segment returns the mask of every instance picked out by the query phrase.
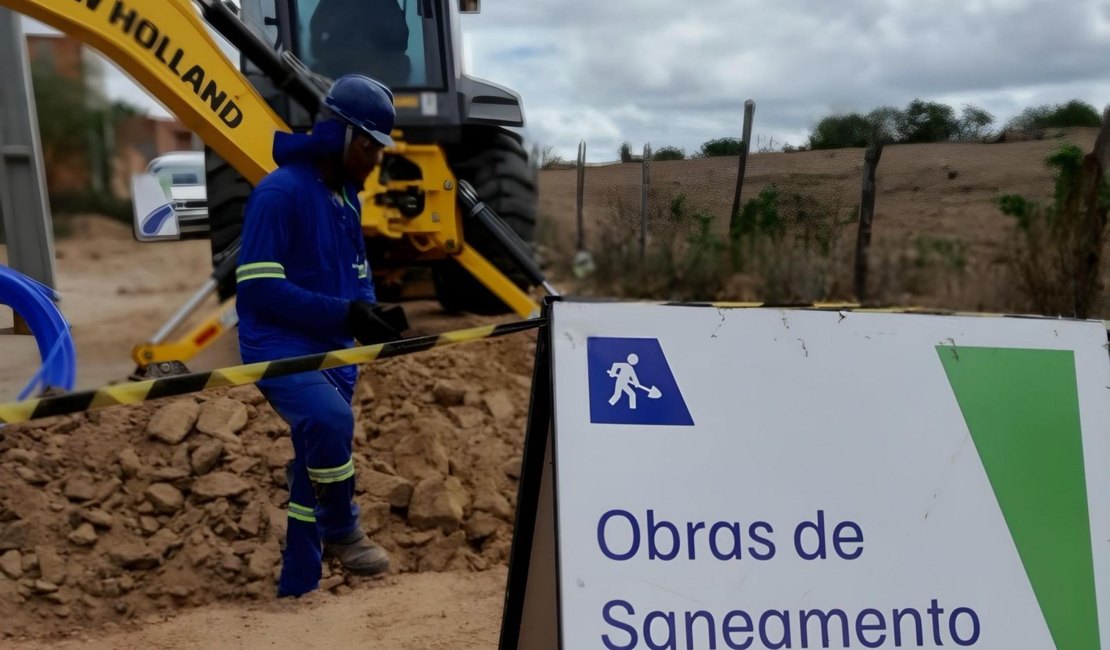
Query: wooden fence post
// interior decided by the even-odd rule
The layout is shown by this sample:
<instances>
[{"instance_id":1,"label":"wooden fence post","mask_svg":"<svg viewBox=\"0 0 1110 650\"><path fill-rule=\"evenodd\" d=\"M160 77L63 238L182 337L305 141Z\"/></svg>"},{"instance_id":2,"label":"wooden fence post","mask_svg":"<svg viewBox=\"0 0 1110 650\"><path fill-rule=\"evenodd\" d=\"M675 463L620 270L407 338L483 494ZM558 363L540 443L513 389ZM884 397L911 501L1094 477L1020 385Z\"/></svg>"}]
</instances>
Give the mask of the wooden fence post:
<instances>
[{"instance_id":1,"label":"wooden fence post","mask_svg":"<svg viewBox=\"0 0 1110 650\"><path fill-rule=\"evenodd\" d=\"M577 251L585 250L584 235L584 193L585 173L586 151L586 141L581 141L578 149L577 166L577 183L576 206L577 231L576 248Z\"/></svg>"},{"instance_id":2,"label":"wooden fence post","mask_svg":"<svg viewBox=\"0 0 1110 650\"><path fill-rule=\"evenodd\" d=\"M869 146L865 154L865 162L862 174L862 185L854 275L854 292L858 301L863 302L868 299L867 288L868 273L869 267L868 258L872 232L876 193L876 172L883 150L883 141L876 141Z\"/></svg>"},{"instance_id":3,"label":"wooden fence post","mask_svg":"<svg viewBox=\"0 0 1110 650\"><path fill-rule=\"evenodd\" d=\"M1099 295L1102 250L1108 224L1107 207L1100 205L1101 189L1107 181L1107 172L1110 168L1110 107L1103 114L1103 124L1092 152L1084 157L1081 185L1085 207L1084 221L1080 231L1083 238L1083 250L1076 251L1081 255L1075 309L1077 318L1086 319L1091 317L1096 308Z\"/></svg>"},{"instance_id":4,"label":"wooden fence post","mask_svg":"<svg viewBox=\"0 0 1110 650\"><path fill-rule=\"evenodd\" d=\"M642 264L646 257L646 236L648 216L650 179L650 166L652 151L650 144L645 144L643 152L642 171L641 198L640 225L639 248L640 260Z\"/></svg>"},{"instance_id":5,"label":"wooden fence post","mask_svg":"<svg viewBox=\"0 0 1110 650\"><path fill-rule=\"evenodd\" d=\"M745 103L744 121L742 135L742 148L740 152L738 170L733 203L730 215L730 232L734 231L740 208L740 200L744 178L746 171L746 165L749 152L752 127L754 117L755 103L749 99Z\"/></svg>"}]
</instances>

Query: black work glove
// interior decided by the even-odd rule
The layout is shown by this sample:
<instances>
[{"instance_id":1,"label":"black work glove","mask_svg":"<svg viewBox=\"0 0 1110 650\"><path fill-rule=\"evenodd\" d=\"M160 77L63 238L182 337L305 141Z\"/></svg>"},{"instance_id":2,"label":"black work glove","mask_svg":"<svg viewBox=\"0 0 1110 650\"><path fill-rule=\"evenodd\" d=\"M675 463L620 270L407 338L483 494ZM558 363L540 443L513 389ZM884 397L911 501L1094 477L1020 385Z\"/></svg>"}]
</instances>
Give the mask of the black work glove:
<instances>
[{"instance_id":1,"label":"black work glove","mask_svg":"<svg viewBox=\"0 0 1110 650\"><path fill-rule=\"evenodd\" d=\"M398 306L384 307L363 301L352 301L349 307L346 321L348 329L353 336L363 345L370 345L398 340L403 338L403 332L408 329L408 323L402 308Z\"/></svg>"}]
</instances>

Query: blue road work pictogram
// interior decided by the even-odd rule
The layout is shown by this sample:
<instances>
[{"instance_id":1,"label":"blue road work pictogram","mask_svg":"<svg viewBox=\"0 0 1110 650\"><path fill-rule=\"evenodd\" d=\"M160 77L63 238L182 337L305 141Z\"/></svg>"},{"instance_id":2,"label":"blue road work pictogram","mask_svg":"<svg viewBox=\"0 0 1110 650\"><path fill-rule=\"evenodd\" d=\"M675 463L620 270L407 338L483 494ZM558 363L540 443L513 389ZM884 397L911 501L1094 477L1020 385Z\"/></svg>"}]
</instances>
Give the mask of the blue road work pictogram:
<instances>
[{"instance_id":1,"label":"blue road work pictogram","mask_svg":"<svg viewBox=\"0 0 1110 650\"><path fill-rule=\"evenodd\" d=\"M587 341L588 373L590 404L590 422L603 424L658 425L693 426L693 420L658 340L642 338L616 338L590 337Z\"/></svg>"}]
</instances>

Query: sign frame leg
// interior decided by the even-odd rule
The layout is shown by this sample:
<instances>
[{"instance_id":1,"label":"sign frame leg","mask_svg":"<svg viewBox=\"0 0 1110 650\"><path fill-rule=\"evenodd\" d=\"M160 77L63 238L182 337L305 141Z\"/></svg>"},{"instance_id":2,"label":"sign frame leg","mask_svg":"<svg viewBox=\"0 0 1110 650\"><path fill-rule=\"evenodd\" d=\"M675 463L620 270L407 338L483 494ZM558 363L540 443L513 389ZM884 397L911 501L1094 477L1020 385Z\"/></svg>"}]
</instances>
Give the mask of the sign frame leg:
<instances>
[{"instance_id":1,"label":"sign frame leg","mask_svg":"<svg viewBox=\"0 0 1110 650\"><path fill-rule=\"evenodd\" d=\"M559 628L559 602L553 454L553 366L551 356L550 324L540 328L537 340L529 414L525 438L516 514L499 646L499 650L558 650L561 646ZM551 306L549 301L544 307L543 317L550 323Z\"/></svg>"}]
</instances>

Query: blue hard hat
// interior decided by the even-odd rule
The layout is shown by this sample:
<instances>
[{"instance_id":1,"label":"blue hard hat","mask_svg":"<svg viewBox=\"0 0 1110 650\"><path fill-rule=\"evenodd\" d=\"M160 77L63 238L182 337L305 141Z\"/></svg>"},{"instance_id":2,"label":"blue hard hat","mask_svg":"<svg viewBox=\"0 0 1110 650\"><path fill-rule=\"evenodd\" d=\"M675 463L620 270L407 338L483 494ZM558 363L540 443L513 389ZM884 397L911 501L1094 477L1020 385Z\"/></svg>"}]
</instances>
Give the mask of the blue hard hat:
<instances>
[{"instance_id":1,"label":"blue hard hat","mask_svg":"<svg viewBox=\"0 0 1110 650\"><path fill-rule=\"evenodd\" d=\"M393 94L384 84L363 75L349 74L339 78L334 82L324 100L324 105L334 116L388 148L394 146L394 142L390 136L396 115Z\"/></svg>"}]
</instances>

